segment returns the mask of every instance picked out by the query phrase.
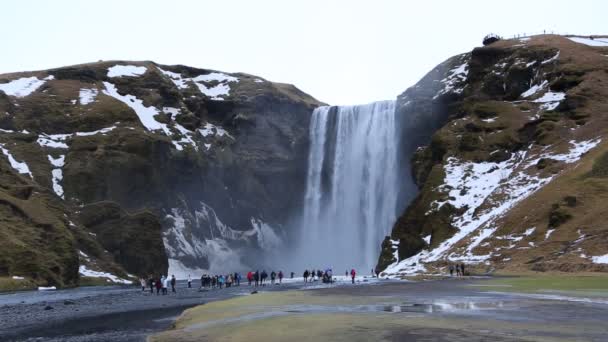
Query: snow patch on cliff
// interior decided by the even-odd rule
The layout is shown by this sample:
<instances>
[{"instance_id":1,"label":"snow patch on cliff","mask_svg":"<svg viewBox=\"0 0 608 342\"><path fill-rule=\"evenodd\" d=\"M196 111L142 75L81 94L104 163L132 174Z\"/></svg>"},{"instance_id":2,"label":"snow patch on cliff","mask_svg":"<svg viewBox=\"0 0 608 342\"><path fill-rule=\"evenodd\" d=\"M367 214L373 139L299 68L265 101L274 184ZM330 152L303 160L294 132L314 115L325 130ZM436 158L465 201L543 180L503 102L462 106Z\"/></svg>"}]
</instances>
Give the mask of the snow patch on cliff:
<instances>
[{"instance_id":1,"label":"snow patch on cliff","mask_svg":"<svg viewBox=\"0 0 608 342\"><path fill-rule=\"evenodd\" d=\"M12 155L6 147L5 149L5 144L0 144L0 149L3 153L8 159L11 166L14 169L20 174L26 174L30 176L33 180L33 176L26 162L25 161L21 162L17 161Z\"/></svg>"},{"instance_id":2,"label":"snow patch on cliff","mask_svg":"<svg viewBox=\"0 0 608 342\"><path fill-rule=\"evenodd\" d=\"M543 103L539 108L549 111L551 111L557 108L561 101L565 99L566 94L562 92L553 92L549 91L539 98L532 102L539 103Z\"/></svg>"},{"instance_id":3,"label":"snow patch on cliff","mask_svg":"<svg viewBox=\"0 0 608 342\"><path fill-rule=\"evenodd\" d=\"M468 60L452 69L448 72L448 76L440 81L444 85L442 89L432 98L435 99L444 94L450 93L454 93L459 94L464 90L464 87L461 88L457 86L465 82L467 78L469 66L468 65Z\"/></svg>"},{"instance_id":4,"label":"snow patch on cliff","mask_svg":"<svg viewBox=\"0 0 608 342\"><path fill-rule=\"evenodd\" d=\"M124 103L132 109L133 109L146 129L151 131L158 130L162 130L166 135L170 135L170 132L166 124L159 122L153 117L159 113L155 107L148 107L143 104L143 101L132 95L120 95L114 84L107 82L103 82L105 87L103 91L104 94L114 98Z\"/></svg>"},{"instance_id":5,"label":"snow patch on cliff","mask_svg":"<svg viewBox=\"0 0 608 342\"><path fill-rule=\"evenodd\" d=\"M567 38L577 43L595 47L604 47L608 46L608 38L596 38L592 39L579 37L571 37Z\"/></svg>"},{"instance_id":6,"label":"snow patch on cliff","mask_svg":"<svg viewBox=\"0 0 608 342\"><path fill-rule=\"evenodd\" d=\"M132 284L132 281L124 279L110 273L108 273L100 271L95 271L88 268L84 265L80 265L79 268L79 273L81 276L90 277L103 278L107 278L107 281L110 282L125 284Z\"/></svg>"},{"instance_id":7,"label":"snow patch on cliff","mask_svg":"<svg viewBox=\"0 0 608 342\"><path fill-rule=\"evenodd\" d=\"M121 76L136 77L142 75L147 71L147 68L142 66L126 65L117 65L112 67L108 68L107 76L111 78L114 77L123 77Z\"/></svg>"},{"instance_id":8,"label":"snow patch on cliff","mask_svg":"<svg viewBox=\"0 0 608 342\"><path fill-rule=\"evenodd\" d=\"M593 263L600 264L608 264L608 254L604 255L598 256L592 256L591 258Z\"/></svg>"},{"instance_id":9,"label":"snow patch on cliff","mask_svg":"<svg viewBox=\"0 0 608 342\"><path fill-rule=\"evenodd\" d=\"M239 82L239 78L219 72L212 72L208 74L201 75L191 78L183 77L181 74L165 70L158 68L160 72L171 79L178 89L184 89L188 88L188 83L194 83L202 94L215 101L223 101L225 97L230 95L230 91L231 89L229 83L233 83Z\"/></svg>"},{"instance_id":10,"label":"snow patch on cliff","mask_svg":"<svg viewBox=\"0 0 608 342\"><path fill-rule=\"evenodd\" d=\"M534 85L529 89L520 95L524 98L529 97L535 94L539 91L546 87L548 85L548 81L546 80L544 80L541 84L535 85Z\"/></svg>"},{"instance_id":11,"label":"snow patch on cliff","mask_svg":"<svg viewBox=\"0 0 608 342\"><path fill-rule=\"evenodd\" d=\"M65 155L61 155L57 158L52 157L51 155L47 155L49 161L55 168L51 170L52 176L52 183L54 192L61 198L64 199L64 191L61 184L60 184L63 178L62 169L64 165L65 159Z\"/></svg>"},{"instance_id":12,"label":"snow patch on cliff","mask_svg":"<svg viewBox=\"0 0 608 342\"><path fill-rule=\"evenodd\" d=\"M79 101L81 105L87 105L94 102L98 94L98 89L96 88L81 88L79 92Z\"/></svg>"},{"instance_id":13,"label":"snow patch on cliff","mask_svg":"<svg viewBox=\"0 0 608 342\"><path fill-rule=\"evenodd\" d=\"M54 76L51 75L41 80L34 76L21 78L5 83L0 84L0 90L4 92L8 96L20 97L24 97L29 95L34 92L44 84L48 80L53 80Z\"/></svg>"},{"instance_id":14,"label":"snow patch on cliff","mask_svg":"<svg viewBox=\"0 0 608 342\"><path fill-rule=\"evenodd\" d=\"M474 263L482 262L493 256L492 252L484 255L476 255L472 251L497 230L496 221L516 205L550 182L556 175L543 178L537 174L535 166L540 158L552 158L567 163L575 163L586 153L600 143L600 138L580 142L570 141L570 150L565 153L547 153L544 149L535 153L530 150L517 152L508 160L499 163L493 162L476 163L459 160L451 156L446 161L444 185L437 190L446 194L447 200L433 202L431 212L448 203L458 209L464 210L463 214L453 217L452 225L459 230L451 237L432 250L424 250L411 257L392 264L385 271L388 276L408 273L425 272L424 263L443 259ZM519 236L511 235L496 238L517 242L534 233L537 228L531 227ZM547 232L546 239L551 234Z\"/></svg>"}]
</instances>

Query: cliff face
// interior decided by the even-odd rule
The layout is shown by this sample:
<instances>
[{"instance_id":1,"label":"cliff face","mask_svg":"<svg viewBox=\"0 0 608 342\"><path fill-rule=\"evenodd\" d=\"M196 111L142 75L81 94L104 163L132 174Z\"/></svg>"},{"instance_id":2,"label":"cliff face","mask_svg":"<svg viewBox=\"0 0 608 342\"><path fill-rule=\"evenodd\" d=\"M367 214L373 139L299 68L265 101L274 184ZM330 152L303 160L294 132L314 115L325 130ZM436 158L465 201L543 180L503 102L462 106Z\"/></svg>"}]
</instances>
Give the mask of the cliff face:
<instances>
[{"instance_id":1,"label":"cliff face","mask_svg":"<svg viewBox=\"0 0 608 342\"><path fill-rule=\"evenodd\" d=\"M178 276L202 269L236 267L242 264L248 253L282 243L284 225L292 211L300 206L304 175L309 115L319 102L290 85L273 83L248 74L231 74L182 66L165 66L150 62L128 62L114 61L81 65L36 72L0 75L0 143L3 155L0 159L0 208L4 213L0 226L0 276L26 276L41 284L65 286L77 284L80 276L97 276L100 271L120 277L166 273L167 267Z\"/></svg>"},{"instance_id":2,"label":"cliff face","mask_svg":"<svg viewBox=\"0 0 608 342\"><path fill-rule=\"evenodd\" d=\"M602 221L605 210L600 203L607 194L604 175L606 120L608 85L608 48L591 40L546 35L529 39L500 41L448 60L399 97L402 120L422 118L430 123L441 123L438 129L425 144L424 137L414 140L413 174L420 192L397 221L390 236L385 239L377 270L393 276L418 272L429 272L446 267L448 262L464 262L485 271L496 269L575 270L605 270L607 227Z\"/></svg>"}]
</instances>

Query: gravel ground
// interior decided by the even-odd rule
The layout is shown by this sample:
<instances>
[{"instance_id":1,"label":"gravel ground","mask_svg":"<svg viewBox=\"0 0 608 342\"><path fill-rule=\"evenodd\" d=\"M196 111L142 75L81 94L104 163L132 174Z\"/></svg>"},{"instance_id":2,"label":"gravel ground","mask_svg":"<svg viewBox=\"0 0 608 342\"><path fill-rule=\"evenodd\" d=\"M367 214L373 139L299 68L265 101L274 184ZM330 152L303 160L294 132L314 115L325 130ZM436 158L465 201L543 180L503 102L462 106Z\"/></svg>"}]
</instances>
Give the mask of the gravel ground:
<instances>
[{"instance_id":1,"label":"gravel ground","mask_svg":"<svg viewBox=\"0 0 608 342\"><path fill-rule=\"evenodd\" d=\"M0 295L0 341L144 341L148 335L168 328L181 312L187 308L213 301L249 294L253 289L248 286L233 287L228 289L201 291L193 283L193 289L188 289L185 282L179 281L177 287L177 293L164 296L142 292L140 288L122 286L100 287L87 287L55 291L29 291ZM276 291L301 288L301 283L292 283L274 287L266 286L264 290Z\"/></svg>"}]
</instances>

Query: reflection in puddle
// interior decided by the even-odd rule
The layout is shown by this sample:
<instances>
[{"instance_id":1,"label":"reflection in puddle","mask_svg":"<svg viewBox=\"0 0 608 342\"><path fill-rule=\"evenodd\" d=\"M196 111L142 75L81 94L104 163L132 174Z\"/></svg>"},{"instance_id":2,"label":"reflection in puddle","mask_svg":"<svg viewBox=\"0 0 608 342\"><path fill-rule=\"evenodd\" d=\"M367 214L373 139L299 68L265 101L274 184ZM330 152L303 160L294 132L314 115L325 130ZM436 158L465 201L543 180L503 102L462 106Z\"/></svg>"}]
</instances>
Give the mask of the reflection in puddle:
<instances>
[{"instance_id":1,"label":"reflection in puddle","mask_svg":"<svg viewBox=\"0 0 608 342\"><path fill-rule=\"evenodd\" d=\"M385 305L379 307L378 305L377 310L385 312L395 313L399 313L403 312L408 313L433 313L458 311L469 310L477 310L501 308L505 307L504 304L501 300L500 302L488 303L471 302L455 303L444 303L422 304Z\"/></svg>"}]
</instances>

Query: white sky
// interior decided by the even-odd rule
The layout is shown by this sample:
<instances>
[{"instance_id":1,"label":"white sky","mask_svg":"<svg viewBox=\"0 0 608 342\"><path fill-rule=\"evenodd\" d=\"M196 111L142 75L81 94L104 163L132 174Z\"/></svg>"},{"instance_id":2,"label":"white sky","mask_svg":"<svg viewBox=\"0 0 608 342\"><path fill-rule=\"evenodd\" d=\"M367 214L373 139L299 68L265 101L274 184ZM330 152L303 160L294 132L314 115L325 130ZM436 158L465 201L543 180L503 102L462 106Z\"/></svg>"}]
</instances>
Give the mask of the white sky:
<instances>
[{"instance_id":1,"label":"white sky","mask_svg":"<svg viewBox=\"0 0 608 342\"><path fill-rule=\"evenodd\" d=\"M0 53L0 73L42 69L95 61L102 59L151 60L165 64L182 64L231 72L247 72L275 81L291 83L322 101L332 104L354 104L394 98L435 66L452 55L470 50L479 45L484 35L492 31L507 37L517 33L540 32L544 29L563 33L608 34L608 1L539 1L535 0L471 1L416 1L305 1L221 0L207 1L101 0L97 1L59 0L2 0L0 4L0 26L2 34Z\"/></svg>"}]
</instances>

